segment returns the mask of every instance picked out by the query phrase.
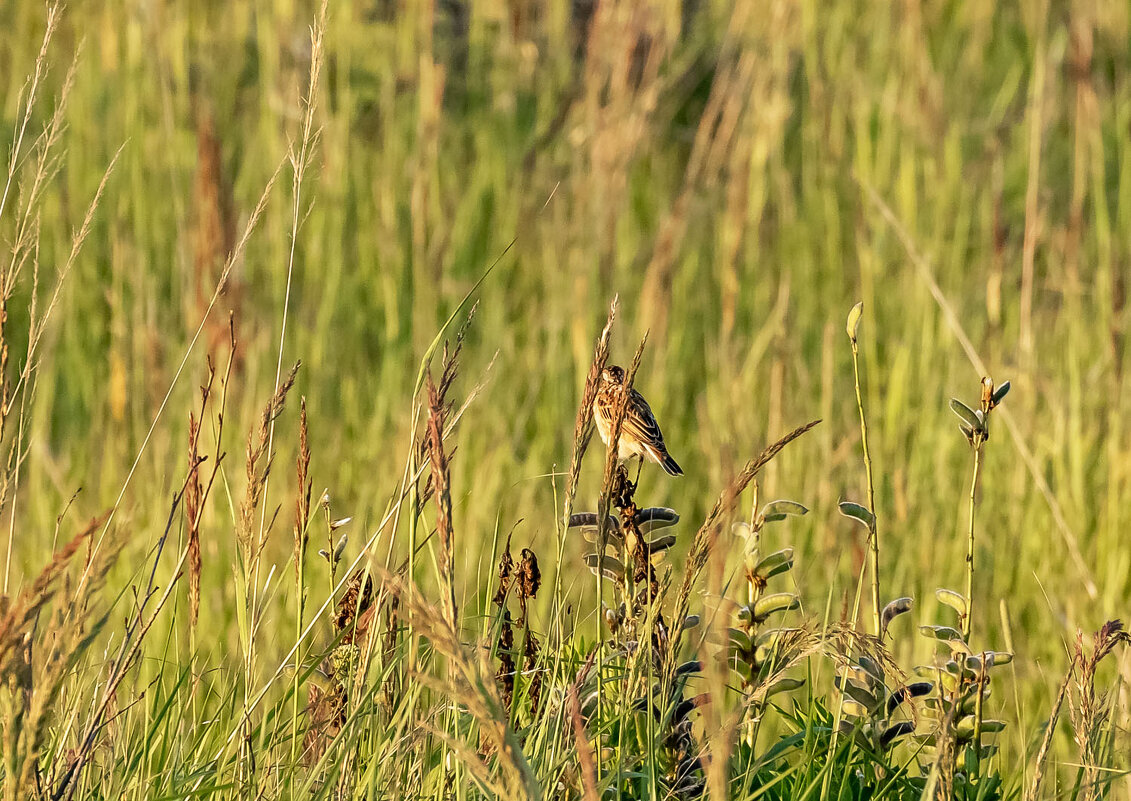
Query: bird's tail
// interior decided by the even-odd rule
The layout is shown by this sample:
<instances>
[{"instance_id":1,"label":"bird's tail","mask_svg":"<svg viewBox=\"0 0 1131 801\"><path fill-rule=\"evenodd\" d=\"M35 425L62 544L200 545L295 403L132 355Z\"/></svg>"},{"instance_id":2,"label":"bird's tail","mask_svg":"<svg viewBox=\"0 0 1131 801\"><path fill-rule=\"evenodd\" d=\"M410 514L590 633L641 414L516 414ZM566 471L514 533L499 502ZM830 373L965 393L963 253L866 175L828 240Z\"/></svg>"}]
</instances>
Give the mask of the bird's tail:
<instances>
[{"instance_id":1,"label":"bird's tail","mask_svg":"<svg viewBox=\"0 0 1131 801\"><path fill-rule=\"evenodd\" d=\"M660 466L671 476L683 476L683 470L673 458L668 454L665 451L659 461Z\"/></svg>"}]
</instances>

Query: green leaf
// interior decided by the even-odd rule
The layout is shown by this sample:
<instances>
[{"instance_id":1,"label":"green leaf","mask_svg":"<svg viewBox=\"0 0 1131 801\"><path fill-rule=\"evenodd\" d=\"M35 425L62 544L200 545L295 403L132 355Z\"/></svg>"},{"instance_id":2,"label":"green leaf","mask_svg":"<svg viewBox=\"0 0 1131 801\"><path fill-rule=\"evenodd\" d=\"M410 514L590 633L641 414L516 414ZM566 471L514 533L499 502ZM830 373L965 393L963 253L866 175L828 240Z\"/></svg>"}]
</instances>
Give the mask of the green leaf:
<instances>
[{"instance_id":1,"label":"green leaf","mask_svg":"<svg viewBox=\"0 0 1131 801\"><path fill-rule=\"evenodd\" d=\"M895 740L912 733L914 731L915 725L912 721L907 720L897 722L884 730L880 738L880 743L885 749Z\"/></svg>"},{"instance_id":2,"label":"green leaf","mask_svg":"<svg viewBox=\"0 0 1131 801\"><path fill-rule=\"evenodd\" d=\"M888 697L886 707L886 712L889 718L900 704L907 702L911 699L928 695L933 689L933 685L929 682L914 682L899 688Z\"/></svg>"},{"instance_id":3,"label":"green leaf","mask_svg":"<svg viewBox=\"0 0 1131 801\"><path fill-rule=\"evenodd\" d=\"M975 725L975 719L972 717L966 717L959 721L956 727L956 732L960 740L966 740L973 736ZM1004 721L991 719L982 721L982 734L1002 732L1006 725Z\"/></svg>"},{"instance_id":4,"label":"green leaf","mask_svg":"<svg viewBox=\"0 0 1131 801\"><path fill-rule=\"evenodd\" d=\"M800 607L800 600L797 595L790 593L775 593L763 597L751 606L743 607L740 613L740 619L751 619L757 623L764 622L771 614L794 610Z\"/></svg>"},{"instance_id":5,"label":"green leaf","mask_svg":"<svg viewBox=\"0 0 1131 801\"><path fill-rule=\"evenodd\" d=\"M865 655L861 655L858 660L859 665L876 681L882 684L885 678L885 673L881 666L875 660Z\"/></svg>"},{"instance_id":6,"label":"green leaf","mask_svg":"<svg viewBox=\"0 0 1131 801\"><path fill-rule=\"evenodd\" d=\"M756 575L765 580L781 573L789 571L794 565L793 548L785 548L761 559L755 566L753 571Z\"/></svg>"},{"instance_id":7,"label":"green leaf","mask_svg":"<svg viewBox=\"0 0 1131 801\"><path fill-rule=\"evenodd\" d=\"M777 500L767 503L763 508L761 514L766 523L781 520L790 515L803 516L808 513L809 510L801 504L788 500Z\"/></svg>"},{"instance_id":8,"label":"green leaf","mask_svg":"<svg viewBox=\"0 0 1131 801\"><path fill-rule=\"evenodd\" d=\"M838 669L838 672L842 673L848 678L873 688L878 686L883 683L878 681L868 670L858 665L852 664L843 669ZM834 683L840 678L834 677Z\"/></svg>"},{"instance_id":9,"label":"green leaf","mask_svg":"<svg viewBox=\"0 0 1131 801\"><path fill-rule=\"evenodd\" d=\"M838 505L839 510L842 515L856 520L870 530L874 527L875 518L873 513L865 506L849 501L841 501Z\"/></svg>"},{"instance_id":10,"label":"green leaf","mask_svg":"<svg viewBox=\"0 0 1131 801\"><path fill-rule=\"evenodd\" d=\"M864 707L869 714L879 706L879 700L875 695L865 688L857 684L850 681L844 682L839 675L834 678L834 683L839 690L847 697L855 701Z\"/></svg>"},{"instance_id":11,"label":"green leaf","mask_svg":"<svg viewBox=\"0 0 1131 801\"><path fill-rule=\"evenodd\" d=\"M572 532L579 531L586 536L592 536L595 540L598 527L598 520L597 513L579 513L571 514L567 524L567 531ZM616 517L610 514L607 518L607 526L606 531L610 533L616 532L619 537L620 524Z\"/></svg>"},{"instance_id":12,"label":"green leaf","mask_svg":"<svg viewBox=\"0 0 1131 801\"><path fill-rule=\"evenodd\" d=\"M997 387L992 396L992 402L994 406L998 405L1010 391L1011 385L1010 381L1006 380L1004 383Z\"/></svg>"},{"instance_id":13,"label":"green leaf","mask_svg":"<svg viewBox=\"0 0 1131 801\"><path fill-rule=\"evenodd\" d=\"M862 316L863 302L858 302L853 306L848 315L846 323L846 332L852 342L856 343L859 324Z\"/></svg>"},{"instance_id":14,"label":"green leaf","mask_svg":"<svg viewBox=\"0 0 1131 801\"><path fill-rule=\"evenodd\" d=\"M978 415L969 407L957 399L953 398L950 401L950 408L967 426L974 430L979 430L982 426L982 422Z\"/></svg>"},{"instance_id":15,"label":"green leaf","mask_svg":"<svg viewBox=\"0 0 1131 801\"><path fill-rule=\"evenodd\" d=\"M748 634L739 629L733 628L729 628L727 632L731 645L735 647L739 650L745 653L750 651L753 646L753 642Z\"/></svg>"},{"instance_id":16,"label":"green leaf","mask_svg":"<svg viewBox=\"0 0 1131 801\"><path fill-rule=\"evenodd\" d=\"M764 694L764 698L768 698L779 693L796 691L805 685L805 679L787 678L782 678L772 683L766 690Z\"/></svg>"},{"instance_id":17,"label":"green leaf","mask_svg":"<svg viewBox=\"0 0 1131 801\"><path fill-rule=\"evenodd\" d=\"M962 634L956 629L950 626L932 625L924 625L920 627L920 632L927 637L942 641L950 642L955 640L964 642Z\"/></svg>"},{"instance_id":18,"label":"green leaf","mask_svg":"<svg viewBox=\"0 0 1131 801\"><path fill-rule=\"evenodd\" d=\"M1011 663L1014 657L1013 653L1009 652L1004 652L992 651L986 653L988 667L994 667Z\"/></svg>"},{"instance_id":19,"label":"green leaf","mask_svg":"<svg viewBox=\"0 0 1131 801\"><path fill-rule=\"evenodd\" d=\"M939 602L955 610L960 617L965 617L968 612L968 605L964 596L957 592L949 589L940 588L935 591L936 598Z\"/></svg>"}]
</instances>

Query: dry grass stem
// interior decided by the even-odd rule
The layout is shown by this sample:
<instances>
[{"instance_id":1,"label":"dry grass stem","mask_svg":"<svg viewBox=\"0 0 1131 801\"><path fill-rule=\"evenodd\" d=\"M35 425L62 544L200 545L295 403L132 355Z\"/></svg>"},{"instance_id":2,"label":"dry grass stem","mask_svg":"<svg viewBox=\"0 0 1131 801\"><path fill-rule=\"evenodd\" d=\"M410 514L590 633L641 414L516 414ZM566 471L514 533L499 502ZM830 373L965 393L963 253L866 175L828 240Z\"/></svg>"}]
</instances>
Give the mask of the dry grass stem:
<instances>
[{"instance_id":1,"label":"dry grass stem","mask_svg":"<svg viewBox=\"0 0 1131 801\"><path fill-rule=\"evenodd\" d=\"M453 538L449 464L444 451L443 437L445 412L444 407L445 399L428 373L426 381L428 400L428 431L432 481L437 507L437 521L436 525L440 547L440 580L442 591L441 607L448 625L457 630L457 607L455 593ZM446 370L440 386L445 388Z\"/></svg>"},{"instance_id":2,"label":"dry grass stem","mask_svg":"<svg viewBox=\"0 0 1131 801\"><path fill-rule=\"evenodd\" d=\"M273 456L269 451L269 434L271 425L282 412L287 395L293 386L301 362L296 362L262 411L258 427L248 434L246 450L246 485L244 497L240 505L236 534L245 556L245 569L254 572L250 567L261 551L263 544L263 533L257 538L254 518L263 496Z\"/></svg>"},{"instance_id":3,"label":"dry grass stem","mask_svg":"<svg viewBox=\"0 0 1131 801\"><path fill-rule=\"evenodd\" d=\"M308 421L306 399L304 395L300 400L299 445L296 468L297 492L295 506L294 549L294 561L295 577L302 593L302 566L306 551L308 538L307 529L310 518L310 508L312 488L312 479L308 476L311 457L308 439Z\"/></svg>"},{"instance_id":4,"label":"dry grass stem","mask_svg":"<svg viewBox=\"0 0 1131 801\"><path fill-rule=\"evenodd\" d=\"M593 432L592 410L602 372L608 359L611 330L618 310L618 296L613 297L605 325L596 343L593 358L583 391L575 422L573 441L573 453L566 487L563 520L568 520L576 497L578 479L580 475L582 458L587 448Z\"/></svg>"}]
</instances>

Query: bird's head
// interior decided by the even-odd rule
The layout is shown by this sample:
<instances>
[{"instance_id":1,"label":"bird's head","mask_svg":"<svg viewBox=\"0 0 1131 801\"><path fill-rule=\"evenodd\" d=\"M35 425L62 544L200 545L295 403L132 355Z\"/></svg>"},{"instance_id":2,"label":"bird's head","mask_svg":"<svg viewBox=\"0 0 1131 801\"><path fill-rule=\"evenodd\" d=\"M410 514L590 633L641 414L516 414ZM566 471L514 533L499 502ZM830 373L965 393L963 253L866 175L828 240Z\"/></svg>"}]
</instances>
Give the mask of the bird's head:
<instances>
[{"instance_id":1,"label":"bird's head","mask_svg":"<svg viewBox=\"0 0 1131 801\"><path fill-rule=\"evenodd\" d=\"M625 376L624 369L616 365L609 365L604 368L601 375L601 382L605 385L621 386L624 382Z\"/></svg>"}]
</instances>

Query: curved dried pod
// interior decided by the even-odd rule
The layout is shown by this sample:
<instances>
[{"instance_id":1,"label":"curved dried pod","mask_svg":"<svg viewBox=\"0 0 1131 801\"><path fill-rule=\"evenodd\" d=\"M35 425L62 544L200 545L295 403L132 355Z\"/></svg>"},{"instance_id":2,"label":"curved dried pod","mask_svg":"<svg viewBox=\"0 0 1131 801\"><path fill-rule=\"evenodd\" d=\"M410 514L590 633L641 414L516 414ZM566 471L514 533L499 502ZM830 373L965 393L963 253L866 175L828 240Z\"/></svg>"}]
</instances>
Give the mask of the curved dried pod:
<instances>
[{"instance_id":1,"label":"curved dried pod","mask_svg":"<svg viewBox=\"0 0 1131 801\"><path fill-rule=\"evenodd\" d=\"M647 550L653 555L659 554L669 549L675 545L677 541L675 535L668 534L658 537L646 543Z\"/></svg>"},{"instance_id":2,"label":"curved dried pod","mask_svg":"<svg viewBox=\"0 0 1131 801\"><path fill-rule=\"evenodd\" d=\"M651 507L637 511L633 518L633 522L643 536L655 530L672 526L679 522L680 516L675 510L664 507Z\"/></svg>"},{"instance_id":3,"label":"curved dried pod","mask_svg":"<svg viewBox=\"0 0 1131 801\"><path fill-rule=\"evenodd\" d=\"M879 740L880 746L886 749L896 740L912 733L915 728L915 724L911 721L899 721L887 727L880 736Z\"/></svg>"},{"instance_id":4,"label":"curved dried pod","mask_svg":"<svg viewBox=\"0 0 1131 801\"><path fill-rule=\"evenodd\" d=\"M703 669L703 663L699 660L692 660L683 663L676 668L675 673L676 676L686 675L699 672Z\"/></svg>"},{"instance_id":5,"label":"curved dried pod","mask_svg":"<svg viewBox=\"0 0 1131 801\"><path fill-rule=\"evenodd\" d=\"M889 602L883 609L881 615L881 633L885 635L891 622L898 616L912 610L914 601L911 597L902 597Z\"/></svg>"},{"instance_id":6,"label":"curved dried pod","mask_svg":"<svg viewBox=\"0 0 1131 801\"><path fill-rule=\"evenodd\" d=\"M617 581L623 580L624 576L624 566L619 560L611 556L606 555L599 559L597 554L592 553L585 556L586 565L595 576L597 573L599 563L606 578Z\"/></svg>"},{"instance_id":7,"label":"curved dried pod","mask_svg":"<svg viewBox=\"0 0 1131 801\"><path fill-rule=\"evenodd\" d=\"M595 540L597 534L598 526L598 517L596 513L589 512L571 514L567 526L567 533L579 532L589 540L590 533ZM606 532L611 535L615 532L619 537L620 533L620 521L610 513L607 518L607 525Z\"/></svg>"},{"instance_id":8,"label":"curved dried pod","mask_svg":"<svg viewBox=\"0 0 1131 801\"><path fill-rule=\"evenodd\" d=\"M911 701L911 699L928 695L933 689L933 685L929 682L915 682L896 689L888 698L886 705L886 712L889 717L894 712L900 704Z\"/></svg>"}]
</instances>

